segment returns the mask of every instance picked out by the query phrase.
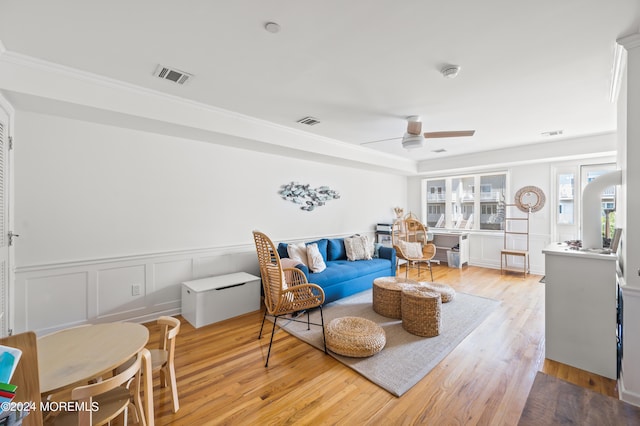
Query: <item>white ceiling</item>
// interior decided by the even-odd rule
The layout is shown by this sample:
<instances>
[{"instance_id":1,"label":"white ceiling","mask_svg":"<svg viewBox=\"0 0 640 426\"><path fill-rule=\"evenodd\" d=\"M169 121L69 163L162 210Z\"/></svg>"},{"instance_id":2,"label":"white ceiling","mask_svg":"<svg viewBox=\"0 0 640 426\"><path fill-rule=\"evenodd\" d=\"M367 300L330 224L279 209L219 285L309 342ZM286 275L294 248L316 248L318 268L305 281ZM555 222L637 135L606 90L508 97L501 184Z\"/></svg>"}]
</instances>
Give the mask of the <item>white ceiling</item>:
<instances>
[{"instance_id":1,"label":"white ceiling","mask_svg":"<svg viewBox=\"0 0 640 426\"><path fill-rule=\"evenodd\" d=\"M119 0L103 1L71 0L0 0L0 40L7 50L142 86L346 142L420 161L552 140L540 133L562 129L564 139L609 132L616 128L615 106L609 99L616 39L640 30L640 0L545 0L518 2L512 0L458 1L409 0L310 0L191 0L182 2L159 0ZM425 148L412 151L402 150L399 138L405 131L407 115L421 115L424 131L476 129L474 137L428 140ZM159 63L194 74L194 78L182 87L151 75ZM444 79L439 70L446 64L460 65L462 69L457 79ZM295 122L306 115L322 121L309 128ZM276 35L264 30L265 22L276 21L282 28ZM444 147L447 153L431 152Z\"/></svg>"}]
</instances>

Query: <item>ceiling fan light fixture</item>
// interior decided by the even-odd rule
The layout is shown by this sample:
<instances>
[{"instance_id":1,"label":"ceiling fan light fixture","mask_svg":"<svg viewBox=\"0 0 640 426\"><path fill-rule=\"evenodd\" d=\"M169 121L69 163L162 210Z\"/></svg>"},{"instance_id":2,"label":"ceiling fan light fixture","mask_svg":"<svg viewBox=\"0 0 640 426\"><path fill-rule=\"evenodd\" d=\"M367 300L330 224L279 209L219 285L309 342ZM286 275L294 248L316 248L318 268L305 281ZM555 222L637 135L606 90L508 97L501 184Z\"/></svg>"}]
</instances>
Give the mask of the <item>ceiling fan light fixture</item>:
<instances>
[{"instance_id":1,"label":"ceiling fan light fixture","mask_svg":"<svg viewBox=\"0 0 640 426\"><path fill-rule=\"evenodd\" d=\"M444 67L441 70L442 75L446 78L452 79L456 77L461 69L461 67L456 65L448 65Z\"/></svg>"},{"instance_id":2,"label":"ceiling fan light fixture","mask_svg":"<svg viewBox=\"0 0 640 426\"><path fill-rule=\"evenodd\" d=\"M407 133L403 137L402 142L403 148L410 150L420 148L424 146L424 139L422 135L414 135Z\"/></svg>"}]
</instances>

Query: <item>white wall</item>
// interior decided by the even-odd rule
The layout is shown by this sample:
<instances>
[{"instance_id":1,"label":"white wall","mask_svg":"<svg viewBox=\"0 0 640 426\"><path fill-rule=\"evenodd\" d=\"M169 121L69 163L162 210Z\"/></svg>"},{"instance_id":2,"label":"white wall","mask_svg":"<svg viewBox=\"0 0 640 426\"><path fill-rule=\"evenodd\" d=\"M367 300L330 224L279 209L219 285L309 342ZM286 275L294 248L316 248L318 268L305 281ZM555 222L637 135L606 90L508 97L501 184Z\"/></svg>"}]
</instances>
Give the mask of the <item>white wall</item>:
<instances>
[{"instance_id":1,"label":"white wall","mask_svg":"<svg viewBox=\"0 0 640 426\"><path fill-rule=\"evenodd\" d=\"M622 259L623 275L621 280L624 306L623 331L623 351L622 370L619 386L621 400L640 406L640 249L640 224L637 219L640 214L640 199L638 195L640 187L640 171L635 160L640 159L640 125L638 119L640 115L640 33L636 33L618 41L627 51L626 79L622 86L618 105L618 124L622 132L620 140L619 165L623 174L622 197L621 207L622 211L622 220L620 224L623 228L622 243Z\"/></svg>"},{"instance_id":2,"label":"white wall","mask_svg":"<svg viewBox=\"0 0 640 426\"><path fill-rule=\"evenodd\" d=\"M468 168L462 173L449 173L447 169L434 170L428 175L416 176L408 179L408 209L420 215L422 211L421 199L421 181L427 177L448 176L459 174L485 173L493 171L509 171L509 192L507 196L507 203L513 203L516 192L521 188L527 186L537 186L544 191L546 198L545 206L539 211L530 215L530 257L532 273L544 275L544 256L541 251L554 240L552 222L555 218L555 207L553 200L555 194L553 169L560 165L564 167L582 164L595 164L614 161L612 157L603 157L557 161L537 162L533 164L524 164L510 165L505 162L509 159L502 159L493 152L490 157L485 158L485 163L474 168ZM500 269L500 251L503 247L503 236L502 232L472 231L470 238L470 265ZM492 168L491 163L503 163L502 167ZM571 146L580 141L570 140ZM513 259L515 265L522 260ZM610 136L606 136L607 142Z\"/></svg>"},{"instance_id":3,"label":"white wall","mask_svg":"<svg viewBox=\"0 0 640 426\"><path fill-rule=\"evenodd\" d=\"M23 111L16 113L15 184L16 231L22 235L16 249L16 332L25 329L46 330L85 321L144 318L159 312L179 312L179 282L195 277L241 270L257 273L251 230L260 229L277 241L371 232L377 222L388 222L393 216L392 207L406 204L406 177L312 162L88 122ZM341 198L308 213L277 195L281 184L295 181L315 186L327 185L341 193ZM131 296L131 284L142 284L142 296Z\"/></svg>"}]
</instances>

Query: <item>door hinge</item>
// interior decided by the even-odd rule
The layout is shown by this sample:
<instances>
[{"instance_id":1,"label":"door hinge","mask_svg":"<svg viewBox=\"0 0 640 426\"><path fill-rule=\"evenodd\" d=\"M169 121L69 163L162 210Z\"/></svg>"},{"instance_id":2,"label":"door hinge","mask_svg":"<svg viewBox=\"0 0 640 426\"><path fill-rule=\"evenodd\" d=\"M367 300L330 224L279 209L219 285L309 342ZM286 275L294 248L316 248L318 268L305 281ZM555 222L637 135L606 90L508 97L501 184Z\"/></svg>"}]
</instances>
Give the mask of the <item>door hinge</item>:
<instances>
[{"instance_id":1,"label":"door hinge","mask_svg":"<svg viewBox=\"0 0 640 426\"><path fill-rule=\"evenodd\" d=\"M13 137L11 136L10 135L8 139L9 145L9 150L13 150Z\"/></svg>"},{"instance_id":2,"label":"door hinge","mask_svg":"<svg viewBox=\"0 0 640 426\"><path fill-rule=\"evenodd\" d=\"M8 329L8 336L12 336L13 335L13 331L12 329Z\"/></svg>"}]
</instances>

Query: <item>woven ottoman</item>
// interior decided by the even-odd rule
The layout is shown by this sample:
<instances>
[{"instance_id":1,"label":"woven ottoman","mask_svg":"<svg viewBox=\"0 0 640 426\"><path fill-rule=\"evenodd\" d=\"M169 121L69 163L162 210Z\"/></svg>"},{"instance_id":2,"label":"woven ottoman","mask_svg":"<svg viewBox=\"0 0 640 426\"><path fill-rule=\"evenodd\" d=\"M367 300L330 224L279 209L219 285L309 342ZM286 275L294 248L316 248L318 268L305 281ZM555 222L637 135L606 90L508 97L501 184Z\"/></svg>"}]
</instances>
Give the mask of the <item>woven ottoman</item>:
<instances>
[{"instance_id":1,"label":"woven ottoman","mask_svg":"<svg viewBox=\"0 0 640 426\"><path fill-rule=\"evenodd\" d=\"M403 290L401 295L402 323L404 329L412 334L425 337L433 337L439 335L442 323L441 314L441 297L439 293L435 292L424 286L408 286Z\"/></svg>"},{"instance_id":2,"label":"woven ottoman","mask_svg":"<svg viewBox=\"0 0 640 426\"><path fill-rule=\"evenodd\" d=\"M381 351L386 343L386 336L384 330L380 326L373 322L364 318L356 317L343 317L331 320L326 327L326 344L328 349L337 354L352 357L369 357Z\"/></svg>"},{"instance_id":3,"label":"woven ottoman","mask_svg":"<svg viewBox=\"0 0 640 426\"><path fill-rule=\"evenodd\" d=\"M420 285L427 287L441 295L441 299L442 303L447 303L451 301L455 298L455 293L456 295L455 289L446 284L431 282L421 282Z\"/></svg>"},{"instance_id":4,"label":"woven ottoman","mask_svg":"<svg viewBox=\"0 0 640 426\"><path fill-rule=\"evenodd\" d=\"M402 289L409 285L416 285L420 284L416 281L400 277L380 277L373 280L373 310L377 313L386 317L397 319L401 319L401 295Z\"/></svg>"}]
</instances>

